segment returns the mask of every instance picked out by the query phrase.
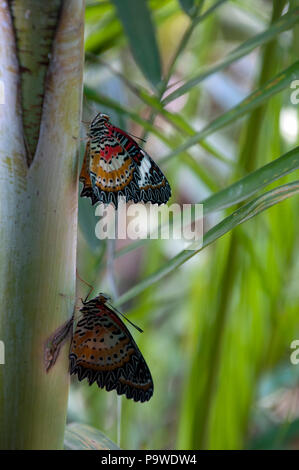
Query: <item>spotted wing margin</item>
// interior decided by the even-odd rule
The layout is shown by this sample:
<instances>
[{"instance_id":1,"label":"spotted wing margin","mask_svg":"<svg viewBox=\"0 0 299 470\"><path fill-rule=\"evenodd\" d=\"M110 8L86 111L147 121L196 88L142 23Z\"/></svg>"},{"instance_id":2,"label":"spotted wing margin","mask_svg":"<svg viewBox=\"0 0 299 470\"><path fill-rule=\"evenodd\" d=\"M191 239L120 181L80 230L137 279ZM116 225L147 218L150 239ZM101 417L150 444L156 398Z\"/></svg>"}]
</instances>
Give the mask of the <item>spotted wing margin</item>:
<instances>
[{"instance_id":1,"label":"spotted wing margin","mask_svg":"<svg viewBox=\"0 0 299 470\"><path fill-rule=\"evenodd\" d=\"M129 161L128 174L128 181L120 186L118 181L114 180L112 186L108 189L103 188L98 180L97 172L94 168L94 160L97 155L91 156L90 151L90 142L87 143L83 164L80 176L80 180L84 185L81 193L81 197L90 197L93 205L98 202L106 204L113 203L116 209L118 208L118 198L123 197L127 201L150 203L159 205L167 202L171 195L171 191L170 186L166 178L158 166L145 151L141 149L135 140L119 128L111 126L111 133L108 139L114 147L119 145L122 150L119 161L124 161L123 167L118 169L114 168L115 163L112 158L111 165L111 169L115 171L116 177L120 177L120 175ZM107 136L103 135L99 142L105 144L107 140Z\"/></svg>"},{"instance_id":2,"label":"spotted wing margin","mask_svg":"<svg viewBox=\"0 0 299 470\"><path fill-rule=\"evenodd\" d=\"M138 182L139 187L140 191L140 201L155 203L159 205L167 203L171 196L171 189L169 184L165 176L158 166L147 153L143 149L141 151L144 157L139 168L140 178Z\"/></svg>"},{"instance_id":3,"label":"spotted wing margin","mask_svg":"<svg viewBox=\"0 0 299 470\"><path fill-rule=\"evenodd\" d=\"M158 205L166 203L169 199L171 195L171 188L165 176L156 163L152 159L138 144L134 139L122 130L114 126L114 134L116 139L132 159L136 169L134 181L137 187L131 199L136 203L141 202L149 202L153 204L157 203Z\"/></svg>"},{"instance_id":4,"label":"spotted wing margin","mask_svg":"<svg viewBox=\"0 0 299 470\"><path fill-rule=\"evenodd\" d=\"M134 181L138 181L137 172L134 163L125 148L119 142L112 131L113 127L112 125L109 135L103 134L98 136L98 148L92 149L90 143L86 151L80 176L80 180L84 185L83 189L81 193L81 197L90 197L93 205L98 202L106 204L113 203L116 209L118 208L118 201L121 196L126 201L134 200L134 195L138 189L138 184ZM107 172L100 163L103 158L103 154L109 146L115 152L118 147L119 154L114 155L109 162L109 171ZM109 187L107 184L109 179Z\"/></svg>"},{"instance_id":5,"label":"spotted wing margin","mask_svg":"<svg viewBox=\"0 0 299 470\"><path fill-rule=\"evenodd\" d=\"M83 183L83 188L80 194L81 197L90 197L93 205L97 202L98 202L98 200L94 193L91 180L90 177L90 167L89 169L90 161L90 142L88 139L86 146L82 168L80 174L79 180Z\"/></svg>"},{"instance_id":6,"label":"spotted wing margin","mask_svg":"<svg viewBox=\"0 0 299 470\"><path fill-rule=\"evenodd\" d=\"M76 337L76 332L81 337L87 349L89 338L87 338L88 333L98 327L105 329L110 336L112 332L117 338L124 339L123 343L129 352L121 363L110 364L96 363L95 361L87 363L76 355L76 349L72 341L70 356L70 374L77 374L79 380L87 379L90 385L95 382L100 388L104 388L108 391L115 389L119 395L125 394L127 398L143 402L149 400L153 393L153 381L148 367L130 332L114 312L104 305L100 306L102 313L97 315L94 303L91 305L87 305L81 309L84 315L77 325L74 337Z\"/></svg>"}]
</instances>

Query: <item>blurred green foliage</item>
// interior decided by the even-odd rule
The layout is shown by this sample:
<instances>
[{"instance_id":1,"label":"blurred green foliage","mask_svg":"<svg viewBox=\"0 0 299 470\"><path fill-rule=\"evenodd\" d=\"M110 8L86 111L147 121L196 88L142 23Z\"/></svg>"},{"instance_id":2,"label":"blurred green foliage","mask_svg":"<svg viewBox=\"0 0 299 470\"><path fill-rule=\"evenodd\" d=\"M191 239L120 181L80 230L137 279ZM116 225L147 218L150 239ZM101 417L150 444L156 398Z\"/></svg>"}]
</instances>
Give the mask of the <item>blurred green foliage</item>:
<instances>
[{"instance_id":1,"label":"blurred green foliage","mask_svg":"<svg viewBox=\"0 0 299 470\"><path fill-rule=\"evenodd\" d=\"M69 422L78 421L93 426L115 441L120 435L120 447L132 449L200 449L299 448L299 367L290 363L290 343L299 337L298 306L299 244L298 195L298 106L291 102L291 82L298 77L298 36L299 2L257 0L247 1L115 0L86 2L86 55L84 101L84 120L89 120L99 111L109 113L112 121L135 135L147 138L145 148L165 171L173 190L172 203L204 203L204 247L196 253L186 250L175 240L149 240L127 244L117 242L113 274L107 270L107 242L95 239L94 230L97 219L89 201L79 201L79 224L78 269L81 277L102 291L113 291L110 279L114 277L121 296L114 302L146 331L143 335L132 332L152 372L155 385L154 397L147 404L138 404L86 384L73 382L69 406ZM87 286L79 284L78 289L84 295Z\"/></svg>"}]
</instances>

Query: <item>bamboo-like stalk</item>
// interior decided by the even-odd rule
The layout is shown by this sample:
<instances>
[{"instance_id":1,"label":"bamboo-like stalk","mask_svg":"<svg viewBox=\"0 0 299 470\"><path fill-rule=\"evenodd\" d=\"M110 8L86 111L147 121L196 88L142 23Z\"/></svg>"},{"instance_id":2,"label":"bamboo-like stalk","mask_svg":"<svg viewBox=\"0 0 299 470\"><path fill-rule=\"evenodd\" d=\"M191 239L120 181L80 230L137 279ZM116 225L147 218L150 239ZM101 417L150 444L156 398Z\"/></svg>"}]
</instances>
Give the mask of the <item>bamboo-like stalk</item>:
<instances>
[{"instance_id":1,"label":"bamboo-like stalk","mask_svg":"<svg viewBox=\"0 0 299 470\"><path fill-rule=\"evenodd\" d=\"M27 153L27 160L30 165L34 156L39 136L42 107L44 96L44 89L45 79L50 61L54 37L58 22L62 0L51 0L51 2L41 2L38 0L10 0L10 9L13 20L19 65L23 127Z\"/></svg>"},{"instance_id":2,"label":"bamboo-like stalk","mask_svg":"<svg viewBox=\"0 0 299 470\"><path fill-rule=\"evenodd\" d=\"M1 293L0 338L5 343L5 365L0 365L0 449L62 449L69 382L68 363L68 348L64 346L55 365L47 374L44 368L43 357L44 343L51 333L72 315L74 303L77 224L77 150L81 105L83 53L83 30L84 0L64 0L62 4L46 80L39 139L33 162L28 169L22 127L19 71L16 53L14 31L7 1L2 1L0 5L0 78L4 82L5 104L0 105L0 278Z\"/></svg>"}]
</instances>

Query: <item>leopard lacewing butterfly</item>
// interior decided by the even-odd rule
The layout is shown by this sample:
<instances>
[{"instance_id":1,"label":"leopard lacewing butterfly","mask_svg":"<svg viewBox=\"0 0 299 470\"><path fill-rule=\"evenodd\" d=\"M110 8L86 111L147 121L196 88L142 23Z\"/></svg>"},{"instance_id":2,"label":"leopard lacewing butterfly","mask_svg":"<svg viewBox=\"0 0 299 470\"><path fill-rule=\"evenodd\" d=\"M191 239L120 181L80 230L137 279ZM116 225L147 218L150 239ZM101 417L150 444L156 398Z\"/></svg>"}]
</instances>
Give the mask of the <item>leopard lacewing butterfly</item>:
<instances>
[{"instance_id":1,"label":"leopard lacewing butterfly","mask_svg":"<svg viewBox=\"0 0 299 470\"><path fill-rule=\"evenodd\" d=\"M124 131L113 125L106 114L99 113L93 120L90 125L82 169L80 175L80 180L84 185L80 197L90 197L92 204L99 202L107 204L112 202L117 209L118 205L118 197L123 197L126 201L155 203L159 205L167 202L171 195L170 186L166 178L158 166L145 151L141 149L134 139Z\"/></svg>"},{"instance_id":2,"label":"leopard lacewing butterfly","mask_svg":"<svg viewBox=\"0 0 299 470\"><path fill-rule=\"evenodd\" d=\"M127 398L142 402L149 400L153 393L153 383L150 371L130 332L119 317L114 309L107 304L108 297L100 293L98 296L88 301L82 301L83 305L81 309L82 317L77 323L70 349L70 374L77 374L79 380L87 379L90 385L96 382L100 388L104 388L108 391L115 389L119 395L124 394Z\"/></svg>"}]
</instances>

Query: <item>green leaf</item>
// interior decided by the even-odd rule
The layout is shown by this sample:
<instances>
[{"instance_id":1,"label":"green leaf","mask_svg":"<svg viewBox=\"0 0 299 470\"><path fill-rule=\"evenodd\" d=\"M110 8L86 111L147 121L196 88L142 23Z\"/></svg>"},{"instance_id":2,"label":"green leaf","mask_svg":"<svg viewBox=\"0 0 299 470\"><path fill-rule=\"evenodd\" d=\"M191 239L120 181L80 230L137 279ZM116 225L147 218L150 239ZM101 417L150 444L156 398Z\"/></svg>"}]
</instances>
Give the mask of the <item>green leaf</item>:
<instances>
[{"instance_id":1,"label":"green leaf","mask_svg":"<svg viewBox=\"0 0 299 470\"><path fill-rule=\"evenodd\" d=\"M184 11L186 13L191 17L195 15L197 11L197 6L195 0L179 0L181 7Z\"/></svg>"},{"instance_id":2,"label":"green leaf","mask_svg":"<svg viewBox=\"0 0 299 470\"><path fill-rule=\"evenodd\" d=\"M120 450L120 448L108 438L104 434L98 430L90 426L79 423L72 423L67 425L65 432L64 445L66 450Z\"/></svg>"},{"instance_id":3,"label":"green leaf","mask_svg":"<svg viewBox=\"0 0 299 470\"><path fill-rule=\"evenodd\" d=\"M210 196L201 202L204 206L204 214L206 214L226 208L243 201L276 180L299 168L299 147L296 147L287 153L258 169L224 189Z\"/></svg>"},{"instance_id":4,"label":"green leaf","mask_svg":"<svg viewBox=\"0 0 299 470\"><path fill-rule=\"evenodd\" d=\"M289 87L292 80L294 80L298 77L299 71L299 61L297 61L286 69L281 72L243 100L242 102L227 112L217 118L201 130L188 139L174 151L165 157L163 161L179 154L196 144L206 137L236 120L264 103L270 98L284 89Z\"/></svg>"},{"instance_id":5,"label":"green leaf","mask_svg":"<svg viewBox=\"0 0 299 470\"><path fill-rule=\"evenodd\" d=\"M252 196L257 192L278 179L285 176L295 170L299 169L299 147L296 147L287 153L260 168L222 190L208 197L200 202L203 206L204 215L230 207ZM149 239L134 241L124 248L117 251L116 256L119 257L149 242ZM192 214L192 221L193 219L193 212Z\"/></svg>"},{"instance_id":6,"label":"green leaf","mask_svg":"<svg viewBox=\"0 0 299 470\"><path fill-rule=\"evenodd\" d=\"M176 140L167 136L148 120L142 118L139 113L135 112L109 97L102 95L96 90L86 85L84 87L84 94L86 98L116 111L120 114L129 117L134 121L143 126L143 128L152 133L162 141L170 148L176 148ZM186 132L192 135L195 133L191 126L179 116L175 114L169 113L159 108L159 113L164 116L169 123L180 130L180 132ZM224 156L209 143L204 140L200 142L200 146L206 150L210 155L230 166L234 165L234 162ZM135 92L137 96L151 106L151 97L143 89L138 88L131 84L130 89ZM186 156L188 159L188 155L186 152Z\"/></svg>"},{"instance_id":7,"label":"green leaf","mask_svg":"<svg viewBox=\"0 0 299 470\"><path fill-rule=\"evenodd\" d=\"M102 95L98 91L91 88L86 85L84 87L84 95L90 100L102 105L106 107L114 110L121 115L131 118L132 120L136 122L155 135L161 140L171 147L171 140L167 136L151 123L141 117L138 113L131 110L131 108L126 107L120 103L107 96Z\"/></svg>"},{"instance_id":8,"label":"green leaf","mask_svg":"<svg viewBox=\"0 0 299 470\"><path fill-rule=\"evenodd\" d=\"M299 193L299 181L277 187L271 190L242 206L211 229L203 236L203 243L200 248L193 250L184 250L166 263L154 273L150 275L125 293L116 301L116 305L121 305L131 299L138 295L146 289L172 272L206 247L236 227L274 205L298 193Z\"/></svg>"},{"instance_id":9,"label":"green leaf","mask_svg":"<svg viewBox=\"0 0 299 470\"><path fill-rule=\"evenodd\" d=\"M289 29L297 23L299 19L299 9L296 8L283 16L265 31L244 42L243 44L235 49L230 53L227 56L224 60L208 68L198 75L185 83L185 84L168 95L162 102L165 106L167 104L193 89L197 84L213 74L227 67L235 61L248 54L254 49L272 40L280 33Z\"/></svg>"},{"instance_id":10,"label":"green leaf","mask_svg":"<svg viewBox=\"0 0 299 470\"><path fill-rule=\"evenodd\" d=\"M248 446L247 446L250 450L255 449L263 450L286 449L292 449L292 442L295 442L299 434L299 419L295 419L294 421L290 422L286 422L275 424L272 428L268 427L263 433L259 434L250 440Z\"/></svg>"},{"instance_id":11,"label":"green leaf","mask_svg":"<svg viewBox=\"0 0 299 470\"><path fill-rule=\"evenodd\" d=\"M84 95L89 99L105 106L106 108L110 108L116 111L120 114L129 117L136 122L152 133L168 146L168 147L172 149L176 147L176 139L168 137L155 126L141 117L138 113L134 112L112 99L97 92L97 91L85 86L84 89ZM204 169L185 151L181 156L183 162L191 168L207 186L207 187L213 191L217 191L218 187ZM207 142L201 142L202 147L207 149L213 156L227 163L229 162L223 159Z\"/></svg>"},{"instance_id":12,"label":"green leaf","mask_svg":"<svg viewBox=\"0 0 299 470\"><path fill-rule=\"evenodd\" d=\"M145 0L112 0L117 9L118 15L122 23L130 44L131 50L136 62L147 79L156 87L157 87L161 80L161 68L160 57L154 29L149 9Z\"/></svg>"},{"instance_id":13,"label":"green leaf","mask_svg":"<svg viewBox=\"0 0 299 470\"><path fill-rule=\"evenodd\" d=\"M87 52L91 52L95 54L101 54L106 51L114 47L117 43L122 41L123 39L121 24L115 16L110 13L106 19L101 23L97 27L97 28L88 35L85 41L85 49Z\"/></svg>"}]
</instances>

